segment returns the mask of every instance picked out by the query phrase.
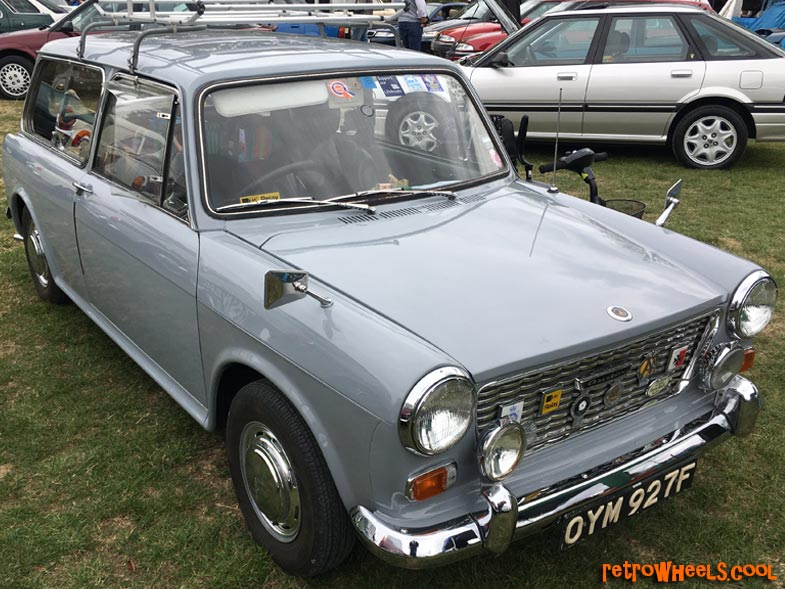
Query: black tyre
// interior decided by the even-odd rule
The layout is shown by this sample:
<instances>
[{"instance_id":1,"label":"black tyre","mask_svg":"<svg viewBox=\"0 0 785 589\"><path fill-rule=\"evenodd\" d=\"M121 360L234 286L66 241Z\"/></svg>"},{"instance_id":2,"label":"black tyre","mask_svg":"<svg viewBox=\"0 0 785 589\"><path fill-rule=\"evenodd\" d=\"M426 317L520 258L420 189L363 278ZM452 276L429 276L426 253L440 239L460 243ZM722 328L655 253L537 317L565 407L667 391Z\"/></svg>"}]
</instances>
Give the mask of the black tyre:
<instances>
[{"instance_id":1,"label":"black tyre","mask_svg":"<svg viewBox=\"0 0 785 589\"><path fill-rule=\"evenodd\" d=\"M14 55L10 55L0 59L0 94L4 98L13 100L24 98L30 86L31 75L33 68L33 61L25 57Z\"/></svg>"},{"instance_id":2,"label":"black tyre","mask_svg":"<svg viewBox=\"0 0 785 589\"><path fill-rule=\"evenodd\" d=\"M231 474L241 510L255 541L267 549L275 562L288 574L307 577L317 575L338 566L349 554L354 544L355 534L318 445L305 422L296 410L280 392L265 381L257 381L242 388L233 400L227 422L227 452Z\"/></svg>"},{"instance_id":3,"label":"black tyre","mask_svg":"<svg viewBox=\"0 0 785 589\"><path fill-rule=\"evenodd\" d=\"M450 115L449 104L445 101L435 96L423 93L414 93L401 98L391 105L386 119L385 130L387 139L393 143L407 147L441 155L446 157L450 148L455 144L457 137L454 125L454 121Z\"/></svg>"},{"instance_id":4,"label":"black tyre","mask_svg":"<svg viewBox=\"0 0 785 589\"><path fill-rule=\"evenodd\" d=\"M677 124L672 137L672 148L676 156L686 167L706 169L721 169L730 167L740 158L746 147L748 136L746 124L738 113L728 107L711 105L698 108L690 112Z\"/></svg>"},{"instance_id":5,"label":"black tyre","mask_svg":"<svg viewBox=\"0 0 785 589\"><path fill-rule=\"evenodd\" d=\"M39 231L28 210L24 208L22 215L23 234L26 258L32 279L38 295L43 300L55 304L65 304L70 300L55 283L52 277L51 272L44 250Z\"/></svg>"}]
</instances>

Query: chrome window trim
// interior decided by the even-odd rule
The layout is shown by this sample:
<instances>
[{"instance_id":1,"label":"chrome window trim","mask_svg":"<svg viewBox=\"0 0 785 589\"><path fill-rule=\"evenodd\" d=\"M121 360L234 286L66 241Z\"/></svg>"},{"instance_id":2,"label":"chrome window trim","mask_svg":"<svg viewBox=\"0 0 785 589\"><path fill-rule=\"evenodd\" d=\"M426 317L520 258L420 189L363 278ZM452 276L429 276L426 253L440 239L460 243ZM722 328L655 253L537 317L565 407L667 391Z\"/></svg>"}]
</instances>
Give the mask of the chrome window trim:
<instances>
[{"instance_id":1,"label":"chrome window trim","mask_svg":"<svg viewBox=\"0 0 785 589\"><path fill-rule=\"evenodd\" d=\"M471 421L476 421L474 415L476 408L476 388L469 374L461 368L454 366L448 366L434 369L418 380L407 395L401 407L399 414L398 426L399 436L403 446L408 450L420 456L433 456L438 454L426 451L417 445L413 432L413 419L427 395L440 384L450 380L466 380L474 390L472 414Z\"/></svg>"},{"instance_id":2,"label":"chrome window trim","mask_svg":"<svg viewBox=\"0 0 785 589\"><path fill-rule=\"evenodd\" d=\"M35 141L44 147L81 169L86 169L92 162L96 142L91 140L90 151L86 160L82 162L64 151L56 150L51 141L45 141L43 137L36 132L32 125L32 112L35 101L31 98L32 94L28 92L22 117L21 130L25 137ZM77 60L41 54L34 69L30 88L38 88L40 80L40 72L45 61L66 63L70 66L80 66L101 72L101 90L96 111L96 121L101 120L103 116L103 108L105 100L106 71L103 67ZM96 125L92 126L94 133Z\"/></svg>"},{"instance_id":3,"label":"chrome window trim","mask_svg":"<svg viewBox=\"0 0 785 589\"><path fill-rule=\"evenodd\" d=\"M777 289L777 283L769 273L761 269L751 273L744 278L734 292L728 307L727 320L727 327L730 334L738 339L748 339L753 336L744 336L740 331L739 323L741 310L747 298L755 286L764 281L771 281Z\"/></svg>"},{"instance_id":4,"label":"chrome window trim","mask_svg":"<svg viewBox=\"0 0 785 589\"><path fill-rule=\"evenodd\" d=\"M204 145L204 102L206 95L214 91L246 85L325 79L343 76L403 75L410 73L431 73L448 75L458 82L475 108L505 165L502 169L487 175L441 187L446 190L458 190L505 177L514 171L505 148L493 125L485 108L474 90L459 73L450 68L429 65L404 67L385 69L371 69L341 70L285 75L250 77L241 80L213 82L199 90L195 95L196 105L195 111L197 116L196 135L200 175L199 182L202 203L207 214L217 219L246 218L279 213L310 212L324 208L318 205L304 205L295 209L287 208L257 210L253 211L220 212L210 207L206 176L206 161Z\"/></svg>"}]
</instances>

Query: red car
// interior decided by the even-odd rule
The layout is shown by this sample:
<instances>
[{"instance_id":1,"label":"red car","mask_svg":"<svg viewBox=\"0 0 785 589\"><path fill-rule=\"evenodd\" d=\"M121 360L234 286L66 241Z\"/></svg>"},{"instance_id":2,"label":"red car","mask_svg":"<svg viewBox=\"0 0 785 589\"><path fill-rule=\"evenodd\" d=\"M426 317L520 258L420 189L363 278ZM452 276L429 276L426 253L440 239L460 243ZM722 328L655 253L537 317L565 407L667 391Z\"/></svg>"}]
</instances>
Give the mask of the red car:
<instances>
[{"instance_id":1,"label":"red car","mask_svg":"<svg viewBox=\"0 0 785 589\"><path fill-rule=\"evenodd\" d=\"M457 60L464 56L485 51L512 33L503 20L499 18L499 22L486 22L453 27L439 32L431 44L432 53L453 60ZM563 11L612 6L633 5L648 3L663 3L663 0L568 0L564 1L550 0L527 0L521 6L521 26L525 25L549 11ZM707 0L667 0L667 4L687 5L703 9L709 12L714 12Z\"/></svg>"}]
</instances>

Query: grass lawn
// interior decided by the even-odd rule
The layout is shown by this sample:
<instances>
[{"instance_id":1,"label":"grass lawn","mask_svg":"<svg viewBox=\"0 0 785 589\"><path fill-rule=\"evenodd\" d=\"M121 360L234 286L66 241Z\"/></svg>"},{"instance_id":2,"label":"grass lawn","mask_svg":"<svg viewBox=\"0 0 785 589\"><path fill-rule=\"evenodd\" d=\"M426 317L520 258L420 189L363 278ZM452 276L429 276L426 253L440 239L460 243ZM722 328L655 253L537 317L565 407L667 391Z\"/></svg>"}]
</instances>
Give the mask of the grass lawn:
<instances>
[{"instance_id":1,"label":"grass lawn","mask_svg":"<svg viewBox=\"0 0 785 589\"><path fill-rule=\"evenodd\" d=\"M0 588L130 588L429 587L598 587L602 563L674 561L685 563L771 563L779 581L742 586L785 587L785 439L780 428L785 420L785 314L781 306L773 324L757 341L758 359L750 375L764 393L764 410L754 435L722 445L700 461L693 489L562 554L558 550L558 534L550 533L516 544L501 557L467 560L443 569L413 572L388 567L358 547L343 568L318 580L302 581L285 577L252 541L237 509L220 436L206 433L74 306L52 307L36 299L20 244L13 241L11 223L0 224ZM705 172L681 169L666 149L613 148L610 160L595 166L604 198L638 197L649 205L648 221L660 212L665 191L677 177L684 178L681 206L671 218L670 228L759 262L785 285L785 185L778 166L785 166L785 144L752 144L733 171ZM18 130L21 103L0 102L0 133ZM558 183L562 190L585 197L585 186L568 172L559 172ZM528 154L537 164L552 159L552 147ZM685 581L685 588L707 585Z\"/></svg>"}]
</instances>

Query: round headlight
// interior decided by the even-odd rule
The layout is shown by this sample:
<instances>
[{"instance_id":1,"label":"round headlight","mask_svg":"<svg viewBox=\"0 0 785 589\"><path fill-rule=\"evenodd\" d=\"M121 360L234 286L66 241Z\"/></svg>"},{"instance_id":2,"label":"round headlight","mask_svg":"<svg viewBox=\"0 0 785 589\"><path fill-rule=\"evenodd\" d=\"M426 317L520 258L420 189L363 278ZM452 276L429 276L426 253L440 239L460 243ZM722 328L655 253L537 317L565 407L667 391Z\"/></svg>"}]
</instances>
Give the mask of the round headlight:
<instances>
[{"instance_id":1,"label":"round headlight","mask_svg":"<svg viewBox=\"0 0 785 589\"><path fill-rule=\"evenodd\" d=\"M517 422L512 421L505 424L498 424L488 432L483 438L480 449L480 467L483 475L493 481L498 481L509 475L518 465L525 451L526 445L526 439L523 427Z\"/></svg>"},{"instance_id":2,"label":"round headlight","mask_svg":"<svg viewBox=\"0 0 785 589\"><path fill-rule=\"evenodd\" d=\"M763 271L756 271L745 278L735 292L731 300L728 316L728 328L733 335L740 338L747 338L757 335L767 326L772 316L777 297L777 287L770 275Z\"/></svg>"},{"instance_id":3,"label":"round headlight","mask_svg":"<svg viewBox=\"0 0 785 589\"><path fill-rule=\"evenodd\" d=\"M399 435L404 446L417 453L428 455L434 455L444 452L456 444L464 435L470 426L474 410L475 392L468 375L461 369L454 367L446 367L435 370L424 377L415 385L402 406L399 421Z\"/></svg>"},{"instance_id":4,"label":"round headlight","mask_svg":"<svg viewBox=\"0 0 785 589\"><path fill-rule=\"evenodd\" d=\"M706 384L712 389L717 390L721 389L728 385L735 376L740 372L742 364L744 360L744 351L736 343L729 346L725 345L719 346L710 352L708 362L708 370L705 379Z\"/></svg>"}]
</instances>

